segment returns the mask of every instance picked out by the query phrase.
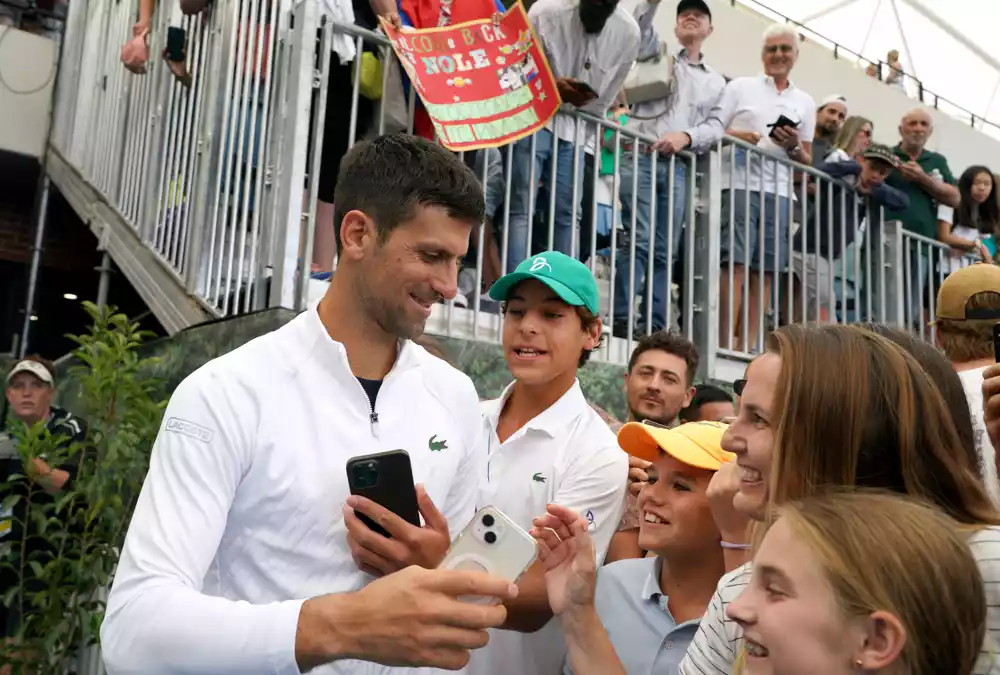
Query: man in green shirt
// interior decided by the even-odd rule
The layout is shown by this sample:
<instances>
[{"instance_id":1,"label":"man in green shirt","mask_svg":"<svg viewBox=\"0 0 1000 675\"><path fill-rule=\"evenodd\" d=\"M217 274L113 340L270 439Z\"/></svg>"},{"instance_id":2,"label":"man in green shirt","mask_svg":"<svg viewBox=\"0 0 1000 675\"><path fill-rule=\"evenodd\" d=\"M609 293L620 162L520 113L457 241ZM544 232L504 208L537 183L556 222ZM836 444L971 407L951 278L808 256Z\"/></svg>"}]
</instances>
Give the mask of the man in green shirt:
<instances>
[{"instance_id":1,"label":"man in green shirt","mask_svg":"<svg viewBox=\"0 0 1000 675\"><path fill-rule=\"evenodd\" d=\"M906 193L910 200L910 207L899 211L886 211L885 220L900 220L906 230L934 239L937 231L937 202L956 208L961 200L945 156L924 148L933 131L933 121L929 112L923 109L915 109L903 116L899 129L901 141L893 150L902 162L885 182Z\"/></svg>"},{"instance_id":2,"label":"man in green shirt","mask_svg":"<svg viewBox=\"0 0 1000 675\"><path fill-rule=\"evenodd\" d=\"M909 207L899 210L885 209L884 220L900 220L904 230L936 240L937 228L937 210L939 203L957 208L960 198L956 183L945 156L924 148L933 132L933 120L928 110L917 108L904 115L899 126L900 142L893 150L901 162L885 182L903 192L909 197ZM909 304L904 309L907 324L915 327L924 325L930 315L925 308L932 263L927 246L918 246L912 241L904 240L904 251L910 262L906 282L909 289ZM880 255L870 257L872 279L879 279L879 270L883 265ZM872 294L874 320L884 320L878 305L878 293Z\"/></svg>"}]
</instances>

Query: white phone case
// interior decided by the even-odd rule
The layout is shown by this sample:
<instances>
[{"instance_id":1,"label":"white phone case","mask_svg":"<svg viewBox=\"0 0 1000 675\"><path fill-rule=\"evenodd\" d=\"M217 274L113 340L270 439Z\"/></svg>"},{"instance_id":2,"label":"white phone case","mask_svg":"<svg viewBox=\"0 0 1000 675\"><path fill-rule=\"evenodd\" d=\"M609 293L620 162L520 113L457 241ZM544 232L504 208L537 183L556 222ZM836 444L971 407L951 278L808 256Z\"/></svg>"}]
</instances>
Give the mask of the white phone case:
<instances>
[{"instance_id":1,"label":"white phone case","mask_svg":"<svg viewBox=\"0 0 1000 675\"><path fill-rule=\"evenodd\" d=\"M480 571L514 582L532 565L537 555L537 543L531 536L498 509L489 506L479 509L474 518L453 543L440 568L461 570Z\"/></svg>"}]
</instances>

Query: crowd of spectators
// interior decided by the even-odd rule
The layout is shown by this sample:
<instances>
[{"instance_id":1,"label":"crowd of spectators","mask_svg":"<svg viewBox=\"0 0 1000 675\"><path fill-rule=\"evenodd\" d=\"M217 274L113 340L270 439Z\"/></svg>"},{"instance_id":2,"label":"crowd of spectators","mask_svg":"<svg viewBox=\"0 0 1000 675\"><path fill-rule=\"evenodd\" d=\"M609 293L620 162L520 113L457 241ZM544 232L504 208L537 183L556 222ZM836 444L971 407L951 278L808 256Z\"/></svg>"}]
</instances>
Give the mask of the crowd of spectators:
<instances>
[{"instance_id":1,"label":"crowd of spectators","mask_svg":"<svg viewBox=\"0 0 1000 675\"><path fill-rule=\"evenodd\" d=\"M904 255L906 314L914 325L928 315L939 275L977 259L992 260L997 251L993 233L1000 224L1000 195L989 167L970 167L958 182L944 155L926 148L933 131L933 117L920 107L902 117L897 141L884 129L877 133L860 103L834 93L820 99L796 86L792 77L802 37L790 26L775 23L765 32L761 49L762 74L730 79L714 70L702 51L713 32L711 8L701 0L678 2L674 35L665 39L653 27L659 1L639 2L633 13L605 0L538 0L528 13L564 103L561 113L536 134L505 147L463 153L463 159L484 181L487 199L484 238L476 230L455 303L464 306L532 252L551 248L593 262L597 269L616 268L609 321L615 337L637 336L678 325L682 313L674 299L682 282L695 166L690 159L728 138L736 150L723 156L719 337L722 347L758 352L765 328L807 318L832 321L879 313L879 292L870 292L882 265L880 225L869 216L871 206L884 208L885 220L899 220L904 230L949 246L950 254L943 256L910 240ZM341 36L332 43L312 266L313 273L327 278L334 262L333 188L341 158L351 143L372 133L380 112L387 131L403 131L411 124L392 110L406 107L411 85L398 68L388 68L387 89L370 99L362 93L353 107L355 59L375 59L376 45L366 41L359 56L354 40ZM381 14L403 29L435 27L498 15L505 7L500 0L455 3L449 0L336 0L327 4L340 21L375 31ZM142 0L133 39L123 48L122 61L135 72L145 72L153 0ZM636 65L663 69L664 94L630 98L628 78ZM868 237L873 242L868 266L848 281L839 275L837 262ZM593 123L580 136L572 110L611 120L624 127L615 157L611 130L598 137ZM418 99L412 124L416 134L434 139L434 128ZM183 0L183 12L202 12L211 2ZM897 54L889 60L892 77L902 74ZM164 54L175 76L184 77L183 67ZM479 308L498 312L498 305L483 297ZM810 166L820 173L795 171L795 164Z\"/></svg>"}]
</instances>

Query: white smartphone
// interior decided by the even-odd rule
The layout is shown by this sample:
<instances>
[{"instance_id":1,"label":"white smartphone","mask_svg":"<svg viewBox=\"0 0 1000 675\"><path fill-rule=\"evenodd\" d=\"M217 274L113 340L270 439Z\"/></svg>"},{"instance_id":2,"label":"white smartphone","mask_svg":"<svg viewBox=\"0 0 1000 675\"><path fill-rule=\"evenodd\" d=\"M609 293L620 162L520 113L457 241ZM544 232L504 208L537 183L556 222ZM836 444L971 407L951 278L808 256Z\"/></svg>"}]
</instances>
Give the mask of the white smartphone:
<instances>
[{"instance_id":1,"label":"white smartphone","mask_svg":"<svg viewBox=\"0 0 1000 675\"><path fill-rule=\"evenodd\" d=\"M446 569L481 571L514 582L530 567L537 557L537 544L534 538L498 509L488 506L479 510L471 521L453 543L439 568Z\"/></svg>"}]
</instances>

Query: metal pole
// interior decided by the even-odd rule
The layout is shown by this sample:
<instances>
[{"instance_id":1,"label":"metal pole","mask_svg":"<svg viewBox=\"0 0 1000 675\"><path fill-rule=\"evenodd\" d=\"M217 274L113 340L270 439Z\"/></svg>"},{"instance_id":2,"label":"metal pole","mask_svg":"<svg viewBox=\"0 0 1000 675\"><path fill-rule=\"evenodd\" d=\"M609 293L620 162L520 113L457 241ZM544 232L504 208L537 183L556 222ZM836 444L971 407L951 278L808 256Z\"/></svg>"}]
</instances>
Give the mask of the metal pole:
<instances>
[{"instance_id":1,"label":"metal pole","mask_svg":"<svg viewBox=\"0 0 1000 675\"><path fill-rule=\"evenodd\" d=\"M37 215L35 235L30 263L23 324L18 352L18 357L23 358L27 351L31 320L34 311L35 297L39 273L42 248L45 230L50 183L50 179L47 173L43 173Z\"/></svg>"},{"instance_id":2,"label":"metal pole","mask_svg":"<svg viewBox=\"0 0 1000 675\"><path fill-rule=\"evenodd\" d=\"M35 295L39 274L42 245L46 221L50 180L47 172L48 154L53 132L55 111L60 80L61 60L66 40L66 19L63 19L58 40L59 47L55 57L56 69L49 100L49 108L46 121L46 136L41 158L40 179L41 188L38 205L35 237L30 264L23 325L17 350L18 356L23 359L27 351L31 320L34 311Z\"/></svg>"},{"instance_id":3,"label":"metal pole","mask_svg":"<svg viewBox=\"0 0 1000 675\"><path fill-rule=\"evenodd\" d=\"M915 65L898 9L896 0L890 0L890 5L892 9L897 27L899 30L902 42L907 61L908 73L904 72L912 77L916 80L919 81L915 67Z\"/></svg>"},{"instance_id":4,"label":"metal pole","mask_svg":"<svg viewBox=\"0 0 1000 675\"><path fill-rule=\"evenodd\" d=\"M883 0L878 0L878 1L872 14L865 37L859 50L860 54L864 55L876 22L878 17L878 14L881 8Z\"/></svg>"},{"instance_id":5,"label":"metal pole","mask_svg":"<svg viewBox=\"0 0 1000 675\"><path fill-rule=\"evenodd\" d=\"M103 252L101 264L96 270L100 273L96 304L100 307L106 306L108 297L111 273L113 270L112 263L109 253Z\"/></svg>"}]
</instances>

